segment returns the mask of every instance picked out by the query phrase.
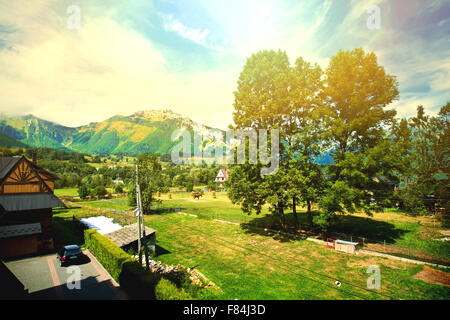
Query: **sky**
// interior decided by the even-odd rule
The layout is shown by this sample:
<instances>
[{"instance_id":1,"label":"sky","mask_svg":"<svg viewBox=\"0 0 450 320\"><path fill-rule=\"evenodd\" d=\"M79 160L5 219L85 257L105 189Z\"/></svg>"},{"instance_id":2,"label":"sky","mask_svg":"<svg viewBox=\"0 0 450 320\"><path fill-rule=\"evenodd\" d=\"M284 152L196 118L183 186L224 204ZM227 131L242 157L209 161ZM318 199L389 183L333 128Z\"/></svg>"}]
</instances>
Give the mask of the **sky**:
<instances>
[{"instance_id":1,"label":"sky","mask_svg":"<svg viewBox=\"0 0 450 320\"><path fill-rule=\"evenodd\" d=\"M269 0L222 1L210 0L141 0L127 1L115 0L103 1L81 0L0 0L0 113L15 115L29 114L64 125L73 127L104 120L117 114L128 115L140 110L170 109L205 125L225 129L232 123L233 102L238 78L248 57L262 49L285 50L292 65L299 56L326 69L330 59L339 49L348 50L361 47L367 52L374 52L387 73L396 76L399 83L400 99L388 106L397 110L398 117L414 116L418 104L422 104L428 114L433 115L449 100L450 84L450 2L430 0L323 0Z\"/></svg>"}]
</instances>

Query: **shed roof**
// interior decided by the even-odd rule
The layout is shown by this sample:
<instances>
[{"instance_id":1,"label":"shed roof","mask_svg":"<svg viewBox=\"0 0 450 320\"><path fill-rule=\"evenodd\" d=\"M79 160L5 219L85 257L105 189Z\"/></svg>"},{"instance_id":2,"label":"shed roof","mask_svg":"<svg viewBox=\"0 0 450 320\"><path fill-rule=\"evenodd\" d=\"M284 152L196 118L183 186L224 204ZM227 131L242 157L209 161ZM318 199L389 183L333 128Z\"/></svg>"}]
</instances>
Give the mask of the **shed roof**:
<instances>
[{"instance_id":1,"label":"shed roof","mask_svg":"<svg viewBox=\"0 0 450 320\"><path fill-rule=\"evenodd\" d=\"M334 243L338 243L350 245L358 245L358 242L354 242L348 241L338 239L334 241L336 242Z\"/></svg>"},{"instance_id":2,"label":"shed roof","mask_svg":"<svg viewBox=\"0 0 450 320\"><path fill-rule=\"evenodd\" d=\"M66 207L64 203L59 199L55 195L46 193L38 193L34 194L4 194L0 195L0 206L4 208L4 210L9 211L22 211L38 209L45 209L59 207Z\"/></svg>"},{"instance_id":3,"label":"shed roof","mask_svg":"<svg viewBox=\"0 0 450 320\"><path fill-rule=\"evenodd\" d=\"M115 243L120 247L125 246L134 242L138 240L138 227L137 223L130 225L126 226L121 229L103 235L105 236ZM145 226L146 237L156 233L155 230Z\"/></svg>"}]
</instances>

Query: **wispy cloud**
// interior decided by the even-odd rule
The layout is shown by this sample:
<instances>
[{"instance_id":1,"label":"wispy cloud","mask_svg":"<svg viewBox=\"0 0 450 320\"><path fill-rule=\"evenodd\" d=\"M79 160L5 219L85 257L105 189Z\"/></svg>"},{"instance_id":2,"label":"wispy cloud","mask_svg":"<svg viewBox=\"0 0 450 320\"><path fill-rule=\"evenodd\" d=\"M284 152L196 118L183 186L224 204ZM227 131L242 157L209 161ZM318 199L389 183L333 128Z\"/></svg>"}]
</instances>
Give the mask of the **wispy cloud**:
<instances>
[{"instance_id":1,"label":"wispy cloud","mask_svg":"<svg viewBox=\"0 0 450 320\"><path fill-rule=\"evenodd\" d=\"M393 104L401 117L413 114L418 104L423 104L427 110L435 111L447 101L450 88L449 38L450 28L450 5L442 1L422 0L374 0L367 2L357 0L293 1L284 0L249 1L231 0L226 3L207 0L190 0L175 2L138 0L128 3L118 0L110 0L108 4L86 0L77 0L81 10L81 28L73 31L67 28L67 6L72 3L54 0L30 2L0 0L0 112L15 113L29 113L64 124L73 126L101 120L118 113L131 113L138 110L168 108L211 126L226 128L231 121L233 106L233 95L239 74L248 56L261 49L286 50L292 63L300 56L325 68L330 58L340 49L350 50L359 47L375 52L386 72L397 76L400 84L400 101ZM366 25L368 15L365 10L371 5L378 5L381 10L381 29L369 30Z\"/></svg>"},{"instance_id":2,"label":"wispy cloud","mask_svg":"<svg viewBox=\"0 0 450 320\"><path fill-rule=\"evenodd\" d=\"M35 19L33 11L21 13L26 22L27 28L11 19L8 22L15 26L19 31L7 35L6 40L14 44L14 50L0 50L0 94L0 111L12 114L34 114L40 117L70 126L82 125L92 121L101 121L118 113L132 113L138 110L149 109L169 108L176 112L192 117L198 121L225 128L231 119L232 97L234 81L238 76L232 71L199 71L193 74L175 73L168 70L166 58L148 38L124 24L118 23L110 15L92 16L82 10L83 18L81 28L77 30L69 30L65 24L67 17L65 10L59 11L52 8L48 8L45 20ZM213 112L217 110L228 110L229 118L216 119ZM10 5L9 10L15 10L17 5ZM0 17L4 22L8 19Z\"/></svg>"},{"instance_id":3,"label":"wispy cloud","mask_svg":"<svg viewBox=\"0 0 450 320\"><path fill-rule=\"evenodd\" d=\"M209 47L207 41L207 37L210 33L210 30L206 29L200 29L190 28L179 21L172 16L174 15L164 15L163 18L164 23L164 27L166 31L172 31L176 33L182 37L190 40L201 45Z\"/></svg>"}]
</instances>

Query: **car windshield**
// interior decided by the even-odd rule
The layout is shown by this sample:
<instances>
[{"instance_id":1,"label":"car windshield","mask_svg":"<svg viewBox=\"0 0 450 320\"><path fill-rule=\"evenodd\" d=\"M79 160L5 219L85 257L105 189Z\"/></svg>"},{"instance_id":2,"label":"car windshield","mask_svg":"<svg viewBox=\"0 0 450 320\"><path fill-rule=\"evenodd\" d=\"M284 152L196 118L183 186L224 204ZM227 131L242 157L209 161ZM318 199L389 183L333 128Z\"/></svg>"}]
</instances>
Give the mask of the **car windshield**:
<instances>
[{"instance_id":1,"label":"car windshield","mask_svg":"<svg viewBox=\"0 0 450 320\"><path fill-rule=\"evenodd\" d=\"M69 249L71 250L66 250L66 255L72 255L81 253L81 250L79 249Z\"/></svg>"}]
</instances>

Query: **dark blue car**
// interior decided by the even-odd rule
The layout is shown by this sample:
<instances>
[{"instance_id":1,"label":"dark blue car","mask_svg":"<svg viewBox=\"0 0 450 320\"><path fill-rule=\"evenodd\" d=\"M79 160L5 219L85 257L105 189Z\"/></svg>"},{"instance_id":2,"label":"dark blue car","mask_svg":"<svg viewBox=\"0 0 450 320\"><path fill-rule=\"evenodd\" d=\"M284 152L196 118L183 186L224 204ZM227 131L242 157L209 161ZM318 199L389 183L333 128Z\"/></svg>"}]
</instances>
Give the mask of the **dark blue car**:
<instances>
[{"instance_id":1,"label":"dark blue car","mask_svg":"<svg viewBox=\"0 0 450 320\"><path fill-rule=\"evenodd\" d=\"M74 262L78 260L83 257L83 253L78 245L66 245L57 251L57 258L59 259L61 267L62 266L68 265L72 262Z\"/></svg>"}]
</instances>

